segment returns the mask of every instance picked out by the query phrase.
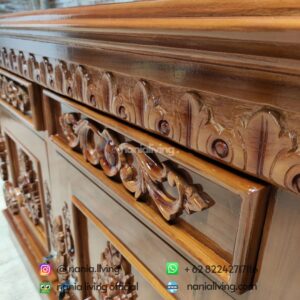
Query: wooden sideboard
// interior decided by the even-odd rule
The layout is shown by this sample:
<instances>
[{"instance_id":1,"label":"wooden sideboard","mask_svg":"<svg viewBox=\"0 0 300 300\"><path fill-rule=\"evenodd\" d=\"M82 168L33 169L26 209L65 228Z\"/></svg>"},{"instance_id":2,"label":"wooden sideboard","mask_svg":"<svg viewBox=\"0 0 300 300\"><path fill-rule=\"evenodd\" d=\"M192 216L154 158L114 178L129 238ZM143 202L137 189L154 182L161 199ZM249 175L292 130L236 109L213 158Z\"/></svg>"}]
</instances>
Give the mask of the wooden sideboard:
<instances>
[{"instance_id":1,"label":"wooden sideboard","mask_svg":"<svg viewBox=\"0 0 300 300\"><path fill-rule=\"evenodd\" d=\"M49 299L82 299L130 300L182 299L291 300L299 299L300 195L300 152L298 146L300 111L300 4L295 1L262 0L245 3L234 0L223 3L211 0L156 0L36 11L10 14L0 17L0 167L7 207L4 213L12 230L12 235L37 286L44 281L52 283ZM54 269L48 277L40 276L39 264L49 262ZM179 274L167 273L167 262L178 262Z\"/></svg>"}]
</instances>

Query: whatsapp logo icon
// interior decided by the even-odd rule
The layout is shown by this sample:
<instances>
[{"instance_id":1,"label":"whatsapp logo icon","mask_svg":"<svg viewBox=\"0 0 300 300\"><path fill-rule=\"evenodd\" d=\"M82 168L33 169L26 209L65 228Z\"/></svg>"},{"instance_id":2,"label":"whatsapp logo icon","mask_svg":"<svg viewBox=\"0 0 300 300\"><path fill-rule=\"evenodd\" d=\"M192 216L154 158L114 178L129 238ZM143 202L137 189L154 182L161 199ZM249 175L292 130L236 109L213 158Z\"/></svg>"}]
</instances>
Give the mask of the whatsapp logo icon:
<instances>
[{"instance_id":1,"label":"whatsapp logo icon","mask_svg":"<svg viewBox=\"0 0 300 300\"><path fill-rule=\"evenodd\" d=\"M167 262L166 265L166 274L171 275L178 275L179 271L179 264L176 262Z\"/></svg>"}]
</instances>

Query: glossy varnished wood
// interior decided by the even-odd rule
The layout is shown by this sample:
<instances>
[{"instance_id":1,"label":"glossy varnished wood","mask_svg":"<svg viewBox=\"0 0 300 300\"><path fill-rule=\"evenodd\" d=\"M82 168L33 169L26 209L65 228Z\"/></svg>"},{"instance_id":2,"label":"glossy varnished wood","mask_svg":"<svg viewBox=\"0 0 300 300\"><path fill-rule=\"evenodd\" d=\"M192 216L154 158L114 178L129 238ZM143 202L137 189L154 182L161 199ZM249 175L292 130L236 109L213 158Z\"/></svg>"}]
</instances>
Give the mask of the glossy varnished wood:
<instances>
[{"instance_id":1,"label":"glossy varnished wood","mask_svg":"<svg viewBox=\"0 0 300 300\"><path fill-rule=\"evenodd\" d=\"M256 272L229 274L225 271L218 274L193 274L180 272L176 280L184 285L188 283L255 283L253 289L242 294L218 291L189 293L180 288L177 299L222 299L261 300L272 297L276 300L298 298L298 273L299 224L298 220L300 184L299 120L300 70L300 4L295 0L268 0L244 2L231 0L221 4L214 0L156 0L20 13L0 17L0 62L6 96L0 101L1 130L15 139L0 143L2 177L10 183L6 185L10 220L20 226L13 228L18 238L24 233L38 259L45 239L31 233L34 226L18 206L19 195L15 143L22 145L37 158L41 166L45 207L47 249L58 253L52 264L69 267L101 262L111 263L103 253L111 253L124 259L125 273L133 280L149 281L142 298L159 293L161 297L172 298L163 287L170 279L165 273L165 261L178 261L182 265L251 265ZM16 108L22 108L21 101L10 102L20 91L19 86L36 90L33 107L38 109L39 125L45 122L47 133L35 131L44 127L32 126L33 119ZM138 168L121 156L116 157L129 145L131 150L145 148L153 150L155 155L141 155ZM68 271L58 276L58 283L76 279L82 282L91 282L91 275ZM181 195L174 211L171 207L174 199L171 188L174 183L180 187ZM67 297L78 299L98 294L68 290ZM202 207L197 200L207 195L214 201ZM166 162L171 162L175 171L169 176ZM34 259L25 246L24 250L30 261ZM219 162L203 159L202 154ZM194 190L195 185L201 185L202 191ZM176 150L171 154L166 150L171 147ZM46 89L42 99L40 89Z\"/></svg>"},{"instance_id":2,"label":"glossy varnished wood","mask_svg":"<svg viewBox=\"0 0 300 300\"><path fill-rule=\"evenodd\" d=\"M81 112L103 125L117 129L118 133L128 136L128 131L126 127L122 131L122 124L107 117L99 115L72 102L47 92L45 100L48 106L57 101L62 104L68 103L67 111L73 111L69 108L75 108L74 114L68 113L60 118L61 127L57 134L52 136L54 143L59 146L62 151L71 155L82 167L98 177L109 188L109 192L117 193L121 200L129 203L155 226L169 236L181 248L205 265L218 265L222 261L226 264L223 257L227 258L227 264L255 266L257 252L253 250L258 248L268 195L268 189L259 184L244 179L227 172L221 175L221 169L214 167L215 176L211 177L209 163L196 158L192 170L208 179L212 179L223 187L239 195L241 203L238 207L240 220L233 229L236 233L234 247L229 255L224 255L224 250L219 252L214 244L220 241L211 231L207 231L208 237L213 243L196 234L195 229L184 222L190 221L187 215L185 221L175 218L175 225L158 223L158 218L154 215L153 207L134 203L132 197L124 193L124 187L140 196L140 189L135 190L135 179L130 175L129 181L124 177L125 171L121 169L126 160L120 156L114 158L110 156L114 153L121 153L116 138L112 139L115 133L106 130L105 136L101 137L101 132L97 130L97 124L93 122L92 129L88 128L87 136L77 136L76 126L80 131L86 123L77 125L76 123L80 118L77 113ZM159 153L174 162L178 156L180 163L188 167L187 162L191 163L192 156L188 159L183 159L184 151L175 148L167 143L163 145L160 140L142 133L137 130L131 129L130 134L132 141L148 145L156 152L160 152L160 148L165 149L166 153ZM253 274L248 272L242 272L230 275L226 272L217 274L230 283L251 282ZM149 183L148 191L150 198L159 199L158 194L164 194L163 190L155 189L154 183ZM167 209L162 205L165 199L161 199L159 210L167 220L170 215ZM117 176L119 172L124 174L120 176L124 186L122 188L119 183L106 179L105 174L108 178ZM154 160L148 167L148 171L151 176L152 168L159 169ZM84 156L75 151L69 150L66 146L67 142L73 148L82 151ZM103 149L104 153L99 153L100 163L95 149ZM212 202L219 203L221 197L220 193ZM50 119L56 120L58 115L48 115ZM171 155L166 152L171 147L175 149ZM202 193L209 197L204 185ZM138 160L147 162L147 155ZM170 199L169 207L177 202ZM221 253L219 258L211 250ZM132 156L138 155L138 151L133 151ZM197 241L197 246L188 247ZM103 171L95 167L100 164ZM160 177L153 177L157 182ZM142 180L138 174L137 181ZM225 214L220 218L226 219ZM54 124L51 120L48 124ZM115 150L107 150L115 147ZM136 173L133 168L132 174ZM57 111L63 112L61 108ZM200 198L204 196L200 193ZM182 242L183 238L187 242ZM96 144L100 141L101 145ZM186 198L185 203L189 202ZM207 207L208 211L212 208ZM202 184L201 180L197 182ZM70 121L70 125L66 124Z\"/></svg>"}]
</instances>

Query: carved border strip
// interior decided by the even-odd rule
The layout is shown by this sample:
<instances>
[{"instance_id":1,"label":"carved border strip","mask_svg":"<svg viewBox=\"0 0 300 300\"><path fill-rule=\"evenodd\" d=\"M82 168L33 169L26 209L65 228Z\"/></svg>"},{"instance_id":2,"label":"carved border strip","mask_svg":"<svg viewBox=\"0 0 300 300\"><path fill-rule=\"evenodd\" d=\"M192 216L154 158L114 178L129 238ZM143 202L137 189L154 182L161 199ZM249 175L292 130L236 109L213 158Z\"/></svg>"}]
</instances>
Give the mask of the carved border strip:
<instances>
[{"instance_id":1,"label":"carved border strip","mask_svg":"<svg viewBox=\"0 0 300 300\"><path fill-rule=\"evenodd\" d=\"M28 78L50 89L93 107L101 111L107 112L136 125L164 136L187 147L226 163L234 167L284 187L296 193L300 193L300 154L296 134L292 131L286 130L282 120L282 115L276 111L265 108L248 117L238 116L238 126L233 129L226 128L215 120L212 108L207 106L196 91L187 90L181 87L166 86L152 83L142 80L128 77L96 68L76 64L46 57L39 57L31 53L26 53L12 49L2 48L0 58L1 66ZM174 99L169 99L168 90L179 91ZM160 89L160 94L155 93Z\"/></svg>"},{"instance_id":2,"label":"carved border strip","mask_svg":"<svg viewBox=\"0 0 300 300\"><path fill-rule=\"evenodd\" d=\"M80 151L88 162L95 166L100 165L105 173L108 177L114 177L118 176L127 190L134 194L137 199L147 196L151 199L165 219L169 221L174 219L185 211L189 214L208 208L214 203L210 198L202 189L190 184L166 163L160 163L146 154L143 148L128 142L119 143L113 133L106 129L101 132L94 124L87 120L81 118L80 113L65 113L59 119L63 134L67 140L70 147ZM164 183L176 188L177 192L177 197L171 196L163 187Z\"/></svg>"}]
</instances>

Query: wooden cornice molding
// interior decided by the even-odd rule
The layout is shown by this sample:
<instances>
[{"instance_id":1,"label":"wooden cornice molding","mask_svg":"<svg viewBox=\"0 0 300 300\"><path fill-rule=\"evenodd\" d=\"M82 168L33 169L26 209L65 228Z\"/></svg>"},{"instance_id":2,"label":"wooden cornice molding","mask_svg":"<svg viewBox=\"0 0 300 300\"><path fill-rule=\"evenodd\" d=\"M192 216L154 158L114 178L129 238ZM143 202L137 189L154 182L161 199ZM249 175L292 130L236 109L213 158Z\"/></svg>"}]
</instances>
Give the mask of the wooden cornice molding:
<instances>
[{"instance_id":1,"label":"wooden cornice molding","mask_svg":"<svg viewBox=\"0 0 300 300\"><path fill-rule=\"evenodd\" d=\"M285 17L292 16L300 16L300 5L298 1L292 0L281 1L277 0L273 1L267 0L244 2L242 3L238 0L230 0L223 4L215 0L205 0L201 1L191 0L158 0L154 1L133 1L126 3L100 4L93 6L82 6L67 8L60 8L48 10L41 10L8 14L0 17L1 23L20 22L26 22L30 23L45 22L55 24L61 23L61 25L67 24L81 20L88 23L88 20L94 20L125 19L130 21L146 19L149 21L153 19L159 19L194 18L207 18L208 20L212 18L224 18L232 17L236 19L244 17L268 17L281 16Z\"/></svg>"},{"instance_id":2,"label":"wooden cornice molding","mask_svg":"<svg viewBox=\"0 0 300 300\"><path fill-rule=\"evenodd\" d=\"M119 3L90 6L82 6L70 8L42 10L10 14L5 15L0 17L0 29L16 29L20 31L32 29L45 31L48 36L49 31L60 32L78 31L93 32L108 32L113 36L120 33L131 39L133 34L142 39L146 36L148 41L153 40L153 45L157 44L153 34L164 37L183 35L181 43L189 36L194 36L214 39L239 40L243 41L248 40L260 42L266 41L286 44L288 43L297 44L295 37L300 28L300 3L293 0L283 1L271 1L267 0L244 2L232 0L221 3L215 0L196 1L192 0L158 0L156 1L136 1L129 3Z\"/></svg>"},{"instance_id":3,"label":"wooden cornice molding","mask_svg":"<svg viewBox=\"0 0 300 300\"><path fill-rule=\"evenodd\" d=\"M158 0L154 1L144 0L137 1L132 0L122 4L118 0L114 0L115 3L83 6L64 8L59 8L48 10L42 10L13 13L1 16L0 19L23 18L29 18L42 16L53 19L70 16L73 18L86 18L91 16L105 18L135 18L139 16L144 18L177 17L211 17L266 16L289 16L300 15L300 3L296 0L287 0L283 1L277 0L267 0L243 2L236 0L227 0L224 4L214 0Z\"/></svg>"}]
</instances>

